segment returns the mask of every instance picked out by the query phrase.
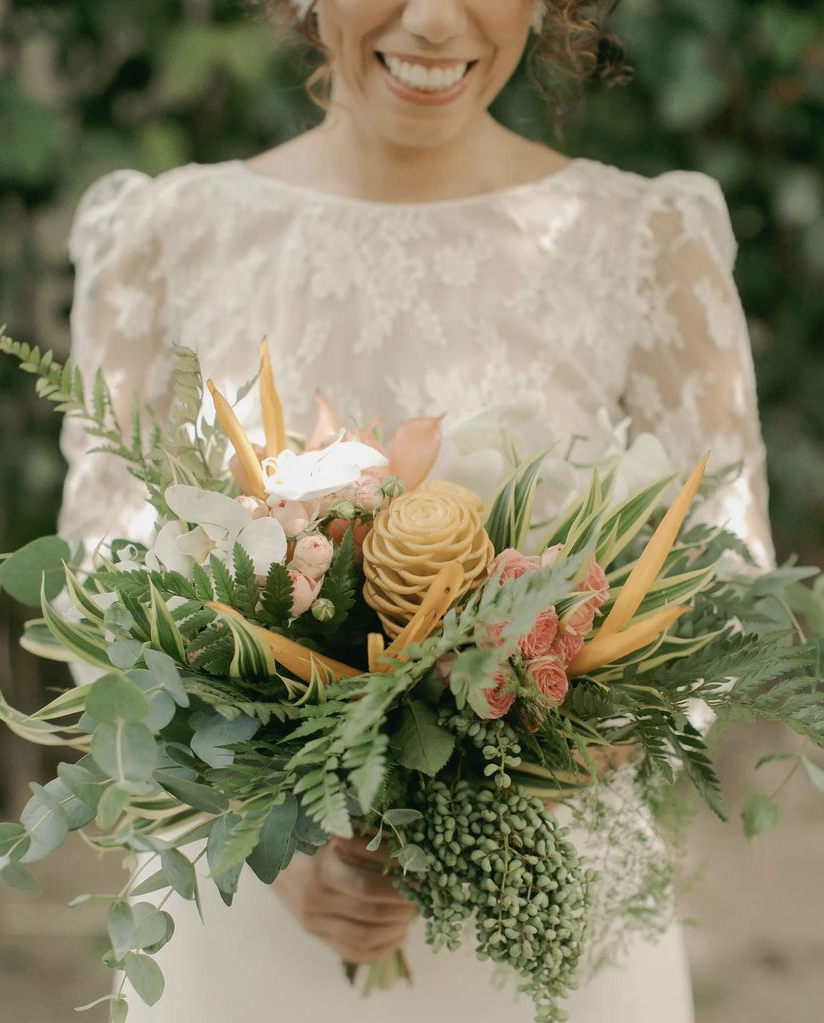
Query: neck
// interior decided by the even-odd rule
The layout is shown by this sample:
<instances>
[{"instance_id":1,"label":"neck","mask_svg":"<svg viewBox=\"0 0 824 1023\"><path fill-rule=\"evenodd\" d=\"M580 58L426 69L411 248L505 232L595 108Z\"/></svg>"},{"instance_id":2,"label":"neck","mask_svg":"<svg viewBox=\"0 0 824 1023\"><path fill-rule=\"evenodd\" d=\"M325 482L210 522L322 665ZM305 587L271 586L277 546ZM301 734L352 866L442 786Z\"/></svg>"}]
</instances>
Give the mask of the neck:
<instances>
[{"instance_id":1,"label":"neck","mask_svg":"<svg viewBox=\"0 0 824 1023\"><path fill-rule=\"evenodd\" d=\"M384 202L421 202L464 197L498 188L506 167L492 154L501 152L502 137L508 133L488 114L479 117L459 136L440 146L402 146L382 138L359 123L343 109L333 107L320 130L328 157L329 174L334 176L336 191L345 190L349 195Z\"/></svg>"}]
</instances>

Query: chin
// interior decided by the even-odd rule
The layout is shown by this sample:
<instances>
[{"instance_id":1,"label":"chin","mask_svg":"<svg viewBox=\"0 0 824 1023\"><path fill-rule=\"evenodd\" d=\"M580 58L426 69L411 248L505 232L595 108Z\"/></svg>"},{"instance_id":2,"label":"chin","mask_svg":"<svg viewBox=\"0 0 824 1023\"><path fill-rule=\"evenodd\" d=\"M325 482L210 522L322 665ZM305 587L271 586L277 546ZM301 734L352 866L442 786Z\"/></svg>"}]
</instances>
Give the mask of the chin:
<instances>
[{"instance_id":1,"label":"chin","mask_svg":"<svg viewBox=\"0 0 824 1023\"><path fill-rule=\"evenodd\" d=\"M406 117L393 116L376 118L372 122L372 126L387 143L400 148L415 149L436 149L453 142L465 132L472 119L448 117L442 119L410 116Z\"/></svg>"}]
</instances>

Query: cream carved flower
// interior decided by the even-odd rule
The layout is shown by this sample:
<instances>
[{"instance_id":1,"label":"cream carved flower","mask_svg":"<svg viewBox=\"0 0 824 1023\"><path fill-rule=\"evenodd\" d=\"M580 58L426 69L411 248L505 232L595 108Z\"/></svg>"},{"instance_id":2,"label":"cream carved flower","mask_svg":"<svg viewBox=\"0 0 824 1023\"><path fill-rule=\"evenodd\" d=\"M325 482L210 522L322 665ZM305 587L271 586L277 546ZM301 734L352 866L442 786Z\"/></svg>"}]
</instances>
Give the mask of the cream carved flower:
<instances>
[{"instance_id":1,"label":"cream carved flower","mask_svg":"<svg viewBox=\"0 0 824 1023\"><path fill-rule=\"evenodd\" d=\"M364 543L365 600L377 612L388 635L395 638L415 614L435 577L447 563L458 561L464 570L464 582L459 597L475 588L486 576L487 568L494 555L493 546L483 526L483 505L477 496L455 484L431 482L398 497L378 513Z\"/></svg>"}]
</instances>

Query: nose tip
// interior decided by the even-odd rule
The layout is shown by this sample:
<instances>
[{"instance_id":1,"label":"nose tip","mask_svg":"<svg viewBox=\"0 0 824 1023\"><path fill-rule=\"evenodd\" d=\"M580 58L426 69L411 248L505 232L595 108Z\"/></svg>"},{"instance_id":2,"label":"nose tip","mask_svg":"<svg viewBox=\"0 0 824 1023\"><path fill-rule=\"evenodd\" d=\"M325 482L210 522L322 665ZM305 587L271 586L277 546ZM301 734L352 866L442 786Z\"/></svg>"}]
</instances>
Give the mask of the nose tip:
<instances>
[{"instance_id":1,"label":"nose tip","mask_svg":"<svg viewBox=\"0 0 824 1023\"><path fill-rule=\"evenodd\" d=\"M403 18L403 25L410 33L435 44L442 44L459 35L465 28L466 16L463 0L409 0L404 9Z\"/></svg>"}]
</instances>

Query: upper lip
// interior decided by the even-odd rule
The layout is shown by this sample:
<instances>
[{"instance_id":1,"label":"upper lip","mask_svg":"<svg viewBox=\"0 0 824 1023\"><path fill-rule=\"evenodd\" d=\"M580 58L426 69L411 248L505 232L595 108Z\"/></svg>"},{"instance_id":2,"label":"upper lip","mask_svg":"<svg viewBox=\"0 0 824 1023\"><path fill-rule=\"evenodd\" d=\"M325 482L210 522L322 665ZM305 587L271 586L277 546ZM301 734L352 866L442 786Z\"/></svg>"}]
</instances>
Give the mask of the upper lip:
<instances>
[{"instance_id":1,"label":"upper lip","mask_svg":"<svg viewBox=\"0 0 824 1023\"><path fill-rule=\"evenodd\" d=\"M435 68L441 67L447 68L462 64L470 64L474 61L465 58L455 57L448 58L446 57L435 58L409 55L386 51L377 51L384 57L392 57L411 64L418 64L426 67Z\"/></svg>"}]
</instances>

